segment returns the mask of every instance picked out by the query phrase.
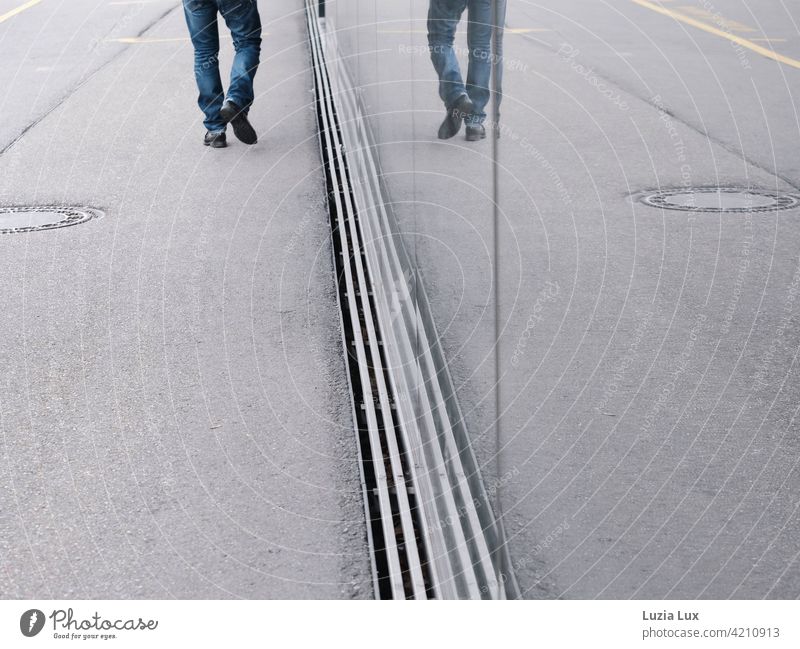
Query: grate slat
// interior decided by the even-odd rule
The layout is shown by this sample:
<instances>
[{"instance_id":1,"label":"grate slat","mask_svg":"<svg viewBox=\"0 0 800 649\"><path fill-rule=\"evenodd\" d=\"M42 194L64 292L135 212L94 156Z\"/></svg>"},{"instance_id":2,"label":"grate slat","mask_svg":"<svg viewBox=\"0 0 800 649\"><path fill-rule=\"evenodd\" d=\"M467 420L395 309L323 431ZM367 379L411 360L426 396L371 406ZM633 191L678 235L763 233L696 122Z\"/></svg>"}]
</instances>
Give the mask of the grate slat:
<instances>
[{"instance_id":1,"label":"grate slat","mask_svg":"<svg viewBox=\"0 0 800 649\"><path fill-rule=\"evenodd\" d=\"M359 429L363 481L377 597L386 598L502 598L516 595L514 575L501 574L501 565L510 565L502 538L502 526L494 519L460 413L417 270L411 265L388 209L378 163L373 153L373 141L337 46L334 29L317 14L317 0L305 0L317 93L321 149L328 173L335 262L342 270L337 273L345 350L350 360L348 377L354 400L366 425Z\"/></svg>"}]
</instances>

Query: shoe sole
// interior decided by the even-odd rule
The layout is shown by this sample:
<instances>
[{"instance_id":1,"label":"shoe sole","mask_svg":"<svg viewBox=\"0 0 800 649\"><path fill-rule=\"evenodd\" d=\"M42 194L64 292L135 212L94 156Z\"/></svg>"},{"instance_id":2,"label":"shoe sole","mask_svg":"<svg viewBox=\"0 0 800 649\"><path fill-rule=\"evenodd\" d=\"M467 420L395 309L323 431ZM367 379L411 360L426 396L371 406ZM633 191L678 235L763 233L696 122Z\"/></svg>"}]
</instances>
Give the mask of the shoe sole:
<instances>
[{"instance_id":1,"label":"shoe sole","mask_svg":"<svg viewBox=\"0 0 800 649\"><path fill-rule=\"evenodd\" d=\"M242 142L248 145L252 145L257 143L257 135L254 129L247 119L243 117L238 117L230 122L234 132L234 135Z\"/></svg>"},{"instance_id":2,"label":"shoe sole","mask_svg":"<svg viewBox=\"0 0 800 649\"><path fill-rule=\"evenodd\" d=\"M461 126L461 122L460 118L457 123L450 124L451 117L449 114L440 126L437 134L439 139L445 140L454 137L460 130Z\"/></svg>"},{"instance_id":3,"label":"shoe sole","mask_svg":"<svg viewBox=\"0 0 800 649\"><path fill-rule=\"evenodd\" d=\"M462 95L458 102L451 108L450 108L444 121L440 126L437 134L439 139L449 139L457 135L460 130L464 118L469 115L474 111L474 105L468 95ZM447 123L452 119L457 121L451 124Z\"/></svg>"},{"instance_id":4,"label":"shoe sole","mask_svg":"<svg viewBox=\"0 0 800 649\"><path fill-rule=\"evenodd\" d=\"M212 148L226 148L228 144L224 143L206 142L204 140L204 146L206 146Z\"/></svg>"},{"instance_id":5,"label":"shoe sole","mask_svg":"<svg viewBox=\"0 0 800 649\"><path fill-rule=\"evenodd\" d=\"M226 123L230 123L237 138L244 143L250 145L257 143L257 134L245 115L240 112L235 113L226 106L220 109L220 116Z\"/></svg>"}]
</instances>

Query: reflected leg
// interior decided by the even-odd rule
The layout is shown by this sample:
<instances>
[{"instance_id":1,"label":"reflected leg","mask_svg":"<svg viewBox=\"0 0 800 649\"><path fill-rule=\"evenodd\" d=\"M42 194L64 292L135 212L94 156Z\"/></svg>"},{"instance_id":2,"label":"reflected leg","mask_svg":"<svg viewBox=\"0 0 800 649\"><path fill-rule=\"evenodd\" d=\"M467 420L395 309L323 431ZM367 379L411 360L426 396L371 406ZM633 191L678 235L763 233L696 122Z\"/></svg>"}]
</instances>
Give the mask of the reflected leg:
<instances>
[{"instance_id":1,"label":"reflected leg","mask_svg":"<svg viewBox=\"0 0 800 649\"><path fill-rule=\"evenodd\" d=\"M503 50L504 30L506 15L507 0L494 0L493 13L494 18L493 23L498 28L494 31L494 35L497 40L495 46L494 51L497 58L497 64L494 68L496 76L496 82L495 87L496 95L495 99L497 106L496 116L499 122L499 110L503 94L503 86L504 54Z\"/></svg>"},{"instance_id":2,"label":"reflected leg","mask_svg":"<svg viewBox=\"0 0 800 649\"><path fill-rule=\"evenodd\" d=\"M432 62L439 78L439 95L446 107L450 108L457 99L466 92L462 76L453 44L458 23L467 5L468 0L430 0L427 24L428 28L428 44Z\"/></svg>"},{"instance_id":3,"label":"reflected leg","mask_svg":"<svg viewBox=\"0 0 800 649\"><path fill-rule=\"evenodd\" d=\"M491 76L493 68L496 70L498 95L496 99L500 102L502 82L503 30L505 18L506 0L469 0L468 29L469 64L466 89L475 106L474 113L465 119L466 124L482 124L486 117L485 109L491 96ZM492 50L492 39L495 21L498 23L496 53Z\"/></svg>"},{"instance_id":4,"label":"reflected leg","mask_svg":"<svg viewBox=\"0 0 800 649\"><path fill-rule=\"evenodd\" d=\"M218 114L224 100L224 93L218 67L219 40L217 20L217 7L214 0L184 0L184 12L194 50L194 73L199 93L198 104L205 116L204 125L209 132L225 130L225 123Z\"/></svg>"}]
</instances>

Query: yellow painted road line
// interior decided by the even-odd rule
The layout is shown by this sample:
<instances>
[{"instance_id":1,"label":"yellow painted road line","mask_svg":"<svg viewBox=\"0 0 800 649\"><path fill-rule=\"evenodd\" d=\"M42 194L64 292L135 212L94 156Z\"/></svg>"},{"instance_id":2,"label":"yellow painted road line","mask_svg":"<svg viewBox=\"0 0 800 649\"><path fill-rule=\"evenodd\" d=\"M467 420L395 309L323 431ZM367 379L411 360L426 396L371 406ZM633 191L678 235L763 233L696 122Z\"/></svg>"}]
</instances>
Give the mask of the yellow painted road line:
<instances>
[{"instance_id":1,"label":"yellow painted road line","mask_svg":"<svg viewBox=\"0 0 800 649\"><path fill-rule=\"evenodd\" d=\"M166 38L150 37L121 37L117 38L106 39L106 42L111 42L127 44L140 44L161 43L184 42L190 42L190 37L170 37ZM219 35L220 40L230 39L231 37L227 35ZM262 35L269 35L266 33L262 32Z\"/></svg>"},{"instance_id":2,"label":"yellow painted road line","mask_svg":"<svg viewBox=\"0 0 800 649\"><path fill-rule=\"evenodd\" d=\"M190 42L190 37L160 38L132 37L121 37L119 38L115 38L107 39L107 42L112 42L128 44L162 43L173 42Z\"/></svg>"},{"instance_id":3,"label":"yellow painted road line","mask_svg":"<svg viewBox=\"0 0 800 649\"><path fill-rule=\"evenodd\" d=\"M11 10L4 14L0 15L0 23L1 23L26 10L40 3L43 0L29 0L29 1Z\"/></svg>"},{"instance_id":4,"label":"yellow painted road line","mask_svg":"<svg viewBox=\"0 0 800 649\"><path fill-rule=\"evenodd\" d=\"M506 28L503 32L513 34L521 34L537 32L548 32L553 30L545 28ZM428 34L427 30L409 30L379 29L377 33L390 34Z\"/></svg>"},{"instance_id":5,"label":"yellow painted road line","mask_svg":"<svg viewBox=\"0 0 800 649\"><path fill-rule=\"evenodd\" d=\"M751 40L735 35L678 12L655 4L647 0L630 0L641 6L707 32L735 43L758 54L789 66L800 69L800 60L794 59L757 44Z\"/></svg>"},{"instance_id":6,"label":"yellow painted road line","mask_svg":"<svg viewBox=\"0 0 800 649\"><path fill-rule=\"evenodd\" d=\"M518 34L530 33L539 32L548 32L553 30L545 28L504 28L505 33Z\"/></svg>"}]
</instances>

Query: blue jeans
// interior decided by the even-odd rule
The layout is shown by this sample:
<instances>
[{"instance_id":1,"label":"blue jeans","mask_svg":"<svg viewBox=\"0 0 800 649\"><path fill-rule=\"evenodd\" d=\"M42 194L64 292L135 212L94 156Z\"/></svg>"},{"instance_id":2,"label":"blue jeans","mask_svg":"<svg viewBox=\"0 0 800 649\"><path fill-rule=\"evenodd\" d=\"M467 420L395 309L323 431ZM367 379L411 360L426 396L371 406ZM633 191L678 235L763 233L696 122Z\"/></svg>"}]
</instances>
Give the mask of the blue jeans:
<instances>
[{"instance_id":1,"label":"blue jeans","mask_svg":"<svg viewBox=\"0 0 800 649\"><path fill-rule=\"evenodd\" d=\"M231 33L235 51L227 97L247 112L254 99L253 81L259 64L261 37L261 23L256 0L183 0L184 12L194 49L195 60L194 71L199 93L198 104L205 116L204 125L210 131L220 131L225 129L225 122L220 118L219 111L225 98L219 71L219 37L217 21L218 12L222 15Z\"/></svg>"},{"instance_id":2,"label":"blue jeans","mask_svg":"<svg viewBox=\"0 0 800 649\"><path fill-rule=\"evenodd\" d=\"M439 95L447 108L451 107L459 97L466 92L475 106L475 111L464 120L469 124L481 124L486 118L485 108L491 95L490 82L494 59L492 49L492 36L496 10L499 23L497 49L497 90L501 90L502 78L502 30L505 17L506 0L430 0L428 16L428 43L432 61L439 78ZM464 83L453 43L458 24L465 9L469 10L467 36L469 52L469 62L466 86ZM497 103L502 97L498 91Z\"/></svg>"}]
</instances>

